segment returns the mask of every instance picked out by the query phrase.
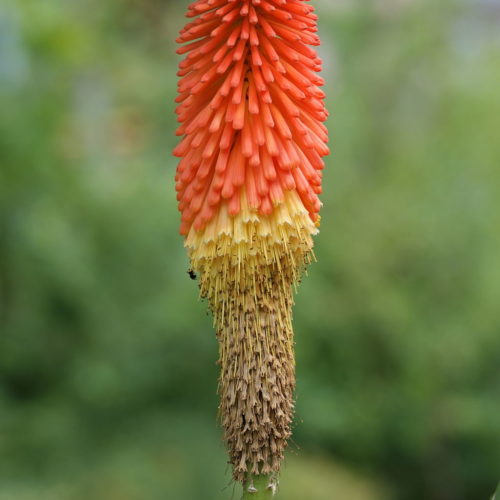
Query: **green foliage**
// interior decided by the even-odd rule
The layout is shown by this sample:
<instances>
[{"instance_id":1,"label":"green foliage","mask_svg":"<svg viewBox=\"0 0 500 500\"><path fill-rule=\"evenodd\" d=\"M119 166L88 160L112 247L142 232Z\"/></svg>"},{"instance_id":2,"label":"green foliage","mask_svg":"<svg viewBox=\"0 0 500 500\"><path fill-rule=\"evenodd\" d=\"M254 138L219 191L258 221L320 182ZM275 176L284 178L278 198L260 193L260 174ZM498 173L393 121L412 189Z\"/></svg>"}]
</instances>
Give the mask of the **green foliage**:
<instances>
[{"instance_id":1,"label":"green foliage","mask_svg":"<svg viewBox=\"0 0 500 500\"><path fill-rule=\"evenodd\" d=\"M173 176L175 68L174 41L186 3L149 0L62 2L55 0L7 0L0 8L0 471L0 500L165 499L232 499L233 491L216 420L217 349L211 323L187 273L187 259L179 237ZM485 6L471 9L456 2L336 2L318 0L334 151L325 171L323 223L316 250L318 260L301 286L295 313L298 366L297 420L294 438L300 450L284 469L282 499L451 500L490 498L500 475L500 334L500 196L500 130L498 12Z\"/></svg>"}]
</instances>

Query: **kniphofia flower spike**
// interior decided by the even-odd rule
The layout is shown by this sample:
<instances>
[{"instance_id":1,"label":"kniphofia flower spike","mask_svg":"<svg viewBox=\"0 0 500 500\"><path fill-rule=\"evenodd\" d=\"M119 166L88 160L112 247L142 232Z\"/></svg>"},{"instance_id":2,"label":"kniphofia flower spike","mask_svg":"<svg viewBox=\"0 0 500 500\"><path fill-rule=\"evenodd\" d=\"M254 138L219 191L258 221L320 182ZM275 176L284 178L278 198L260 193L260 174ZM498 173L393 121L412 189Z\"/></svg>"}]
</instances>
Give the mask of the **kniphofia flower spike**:
<instances>
[{"instance_id":1,"label":"kniphofia flower spike","mask_svg":"<svg viewBox=\"0 0 500 500\"><path fill-rule=\"evenodd\" d=\"M193 270L199 274L201 297L206 298L212 312L220 346L220 417L235 479L250 484L254 476L268 475L272 486L279 471L293 418L295 377L293 346L292 311L294 289L305 267L312 260L313 236L318 231L323 157L329 153L327 129L323 123L328 115L323 103L322 80L317 74L321 69L321 61L311 46L319 45L314 9L307 0L197 0L188 7L187 17L192 19L180 33L178 53L186 56L180 64L177 113L180 124L177 134L183 138L173 153L180 158L176 176L177 197L182 218L180 232L184 237Z\"/></svg>"}]
</instances>

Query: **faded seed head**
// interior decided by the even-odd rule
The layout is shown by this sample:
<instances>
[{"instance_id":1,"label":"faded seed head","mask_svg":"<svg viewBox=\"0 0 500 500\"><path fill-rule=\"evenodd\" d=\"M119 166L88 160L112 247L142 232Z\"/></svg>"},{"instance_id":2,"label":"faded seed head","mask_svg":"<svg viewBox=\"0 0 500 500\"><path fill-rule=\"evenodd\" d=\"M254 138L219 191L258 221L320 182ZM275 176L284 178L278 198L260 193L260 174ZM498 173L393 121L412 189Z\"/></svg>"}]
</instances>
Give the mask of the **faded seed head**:
<instances>
[{"instance_id":1,"label":"faded seed head","mask_svg":"<svg viewBox=\"0 0 500 500\"><path fill-rule=\"evenodd\" d=\"M293 345L292 312L294 286L311 258L312 240L311 236L316 230L306 211L297 207L291 194L289 201L274 214L257 223L250 217L245 217L246 209L241 215L226 219L223 212L213 223L218 225L217 237L211 239L211 223L203 233L193 232L186 242L190 250L192 267L200 276L201 296L207 299L213 315L220 347L219 412L235 480L244 481L246 472L256 475L279 472L290 431L294 410L295 371Z\"/></svg>"}]
</instances>

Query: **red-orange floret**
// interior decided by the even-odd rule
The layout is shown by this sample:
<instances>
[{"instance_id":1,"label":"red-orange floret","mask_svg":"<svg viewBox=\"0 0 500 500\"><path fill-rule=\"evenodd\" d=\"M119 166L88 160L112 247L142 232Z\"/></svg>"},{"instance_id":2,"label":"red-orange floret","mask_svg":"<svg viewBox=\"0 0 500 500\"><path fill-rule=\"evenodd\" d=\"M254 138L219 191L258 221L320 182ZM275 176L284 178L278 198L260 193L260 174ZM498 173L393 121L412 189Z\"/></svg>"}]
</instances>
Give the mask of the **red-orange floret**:
<instances>
[{"instance_id":1,"label":"red-orange floret","mask_svg":"<svg viewBox=\"0 0 500 500\"><path fill-rule=\"evenodd\" d=\"M177 42L184 44L177 52L186 56L179 66L177 113L180 126L176 134L183 137L173 154L181 158L176 175L177 198L182 215L181 234L186 235L192 227L200 231L214 217L221 204L226 200L230 215L237 215L241 209L241 196L244 189L248 205L263 215L271 214L275 205L283 201L286 191L296 190L313 221L317 221L320 205L322 158L329 153L327 145L328 135L324 122L328 115L323 103L324 95L320 88L324 81L318 76L322 62L310 45L319 45L314 8L305 0L197 0L188 7L187 17L193 18L180 33Z\"/></svg>"}]
</instances>

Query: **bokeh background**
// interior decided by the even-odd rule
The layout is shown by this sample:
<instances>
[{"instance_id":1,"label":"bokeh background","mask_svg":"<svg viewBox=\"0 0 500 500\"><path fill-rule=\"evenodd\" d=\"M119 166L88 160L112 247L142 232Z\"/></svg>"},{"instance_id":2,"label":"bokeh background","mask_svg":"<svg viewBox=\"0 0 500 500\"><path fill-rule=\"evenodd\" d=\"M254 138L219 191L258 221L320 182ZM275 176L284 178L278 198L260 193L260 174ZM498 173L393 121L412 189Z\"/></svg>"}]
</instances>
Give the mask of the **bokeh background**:
<instances>
[{"instance_id":1,"label":"bokeh background","mask_svg":"<svg viewBox=\"0 0 500 500\"><path fill-rule=\"evenodd\" d=\"M206 305L198 302L196 285L187 275L188 262L179 236L173 178L176 162L169 154L175 144L176 34L184 23L185 0L2 0L0 14L0 500L239 500L240 490L232 484L216 419L217 347ZM316 248L318 260L302 283L295 310L298 368L297 411L294 434L282 478L282 500L490 500L500 478L500 0L314 0L320 17L333 153L325 171L323 224Z\"/></svg>"}]
</instances>

